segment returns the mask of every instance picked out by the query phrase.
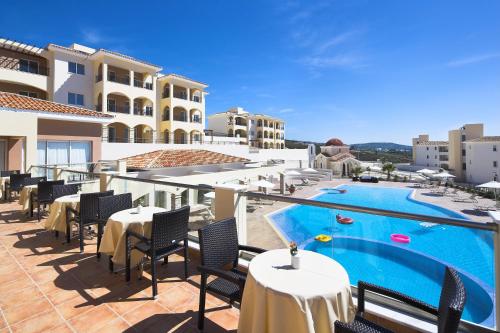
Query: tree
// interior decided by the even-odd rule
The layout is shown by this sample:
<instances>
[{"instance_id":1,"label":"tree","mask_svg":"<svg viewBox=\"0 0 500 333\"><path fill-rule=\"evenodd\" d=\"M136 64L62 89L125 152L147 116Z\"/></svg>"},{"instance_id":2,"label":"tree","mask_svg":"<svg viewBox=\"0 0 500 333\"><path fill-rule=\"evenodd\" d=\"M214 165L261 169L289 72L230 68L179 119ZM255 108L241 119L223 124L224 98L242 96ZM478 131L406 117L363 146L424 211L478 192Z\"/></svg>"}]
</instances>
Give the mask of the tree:
<instances>
[{"instance_id":1,"label":"tree","mask_svg":"<svg viewBox=\"0 0 500 333\"><path fill-rule=\"evenodd\" d=\"M359 177L359 176L362 172L363 171L361 167L360 166L356 166L352 169L352 173L353 173L355 177Z\"/></svg>"},{"instance_id":2,"label":"tree","mask_svg":"<svg viewBox=\"0 0 500 333\"><path fill-rule=\"evenodd\" d=\"M391 163L385 163L382 168L382 172L383 171L387 173L387 180L390 180L390 174L396 170L396 167Z\"/></svg>"}]
</instances>

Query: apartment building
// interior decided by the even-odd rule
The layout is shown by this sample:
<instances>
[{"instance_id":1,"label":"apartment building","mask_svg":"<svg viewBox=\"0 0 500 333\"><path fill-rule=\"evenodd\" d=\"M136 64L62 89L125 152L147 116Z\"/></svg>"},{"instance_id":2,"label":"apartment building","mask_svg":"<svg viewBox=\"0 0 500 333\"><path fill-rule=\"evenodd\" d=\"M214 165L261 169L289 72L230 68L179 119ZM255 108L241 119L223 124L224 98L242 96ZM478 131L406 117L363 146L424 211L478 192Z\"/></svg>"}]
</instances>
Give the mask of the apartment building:
<instances>
[{"instance_id":1,"label":"apartment building","mask_svg":"<svg viewBox=\"0 0 500 333\"><path fill-rule=\"evenodd\" d=\"M499 137L495 136L484 136L484 124L467 124L457 129L448 131L448 141L431 141L426 134L420 135L412 140L413 144L413 161L416 166L427 167L442 168L448 170L453 173L458 181L463 181L476 184L489 181L496 178L499 173L498 163L500 158L497 148L500 147Z\"/></svg>"},{"instance_id":2,"label":"apartment building","mask_svg":"<svg viewBox=\"0 0 500 333\"><path fill-rule=\"evenodd\" d=\"M161 67L129 56L102 49L96 49L77 44L73 44L68 47L50 44L43 48L0 38L0 91L10 92L46 100L82 107L115 116L113 123L103 126L102 140L113 142L125 142L148 143L154 142L183 143L197 143L203 141L203 129L205 114L205 91L207 85L174 74L164 75L160 74ZM165 115L173 118L166 121Z\"/></svg>"},{"instance_id":3,"label":"apartment building","mask_svg":"<svg viewBox=\"0 0 500 333\"><path fill-rule=\"evenodd\" d=\"M218 113L208 116L208 129L215 136L219 135L224 136L234 137L238 138L240 144L246 144L254 147L266 149L285 149L285 124L283 120L278 118L262 114L252 114L240 107L234 107L225 112Z\"/></svg>"}]
</instances>

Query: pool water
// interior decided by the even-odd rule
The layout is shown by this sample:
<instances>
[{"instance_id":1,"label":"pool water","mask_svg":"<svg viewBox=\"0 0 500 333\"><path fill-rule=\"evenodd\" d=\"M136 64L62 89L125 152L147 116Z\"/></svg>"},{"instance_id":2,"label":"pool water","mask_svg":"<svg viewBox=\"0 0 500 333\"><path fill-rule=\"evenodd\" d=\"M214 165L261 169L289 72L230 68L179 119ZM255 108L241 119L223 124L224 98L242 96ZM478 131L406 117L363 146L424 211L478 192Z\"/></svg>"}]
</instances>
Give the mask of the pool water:
<instances>
[{"instance_id":1,"label":"pool water","mask_svg":"<svg viewBox=\"0 0 500 333\"><path fill-rule=\"evenodd\" d=\"M467 301L463 319L493 327L494 322L493 299L494 281L493 236L491 232L444 225L427 226L416 221L302 205L296 205L269 215L273 224L288 241L295 240L300 248L312 250L334 258L345 267L349 275L351 284L355 285L361 280L397 290L436 306L438 303L445 266L450 265L460 272L467 290ZM345 194L333 189L324 189L324 193L314 198L314 200L376 208L441 217L466 218L462 215L438 206L417 201L412 198L412 189L386 188L377 186L343 185L336 189L347 189ZM394 233L408 235L411 239L410 244L394 243L389 236ZM337 213L354 219L354 223L350 225L337 224L335 217ZM334 240L326 243L315 241L314 237L320 234L332 235Z\"/></svg>"}]
</instances>

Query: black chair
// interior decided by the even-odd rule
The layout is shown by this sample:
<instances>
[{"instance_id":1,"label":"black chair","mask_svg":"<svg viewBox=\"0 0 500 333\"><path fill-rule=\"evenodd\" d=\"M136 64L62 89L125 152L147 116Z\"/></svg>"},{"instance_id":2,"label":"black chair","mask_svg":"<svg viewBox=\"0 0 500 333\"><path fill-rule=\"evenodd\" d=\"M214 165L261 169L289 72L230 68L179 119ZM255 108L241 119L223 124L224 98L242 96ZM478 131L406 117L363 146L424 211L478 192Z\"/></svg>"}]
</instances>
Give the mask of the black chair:
<instances>
[{"instance_id":1,"label":"black chair","mask_svg":"<svg viewBox=\"0 0 500 333\"><path fill-rule=\"evenodd\" d=\"M0 171L0 177L8 177L13 174L19 174L20 172L20 170L4 170Z\"/></svg>"},{"instance_id":2,"label":"black chair","mask_svg":"<svg viewBox=\"0 0 500 333\"><path fill-rule=\"evenodd\" d=\"M77 184L68 184L64 185L54 185L52 188L52 194L53 200L63 196L77 194L79 189L79 185Z\"/></svg>"},{"instance_id":3,"label":"black chair","mask_svg":"<svg viewBox=\"0 0 500 333\"><path fill-rule=\"evenodd\" d=\"M235 301L241 302L247 273L238 269L239 250L257 253L264 253L264 249L239 244L235 218L229 218L208 225L198 230L201 261L201 265L198 268L201 274L200 293L199 310L198 327L201 331L204 326L206 292L210 291L214 293L228 298L231 305ZM218 278L207 284L207 279L209 275L213 275Z\"/></svg>"},{"instance_id":4,"label":"black chair","mask_svg":"<svg viewBox=\"0 0 500 333\"><path fill-rule=\"evenodd\" d=\"M97 256L98 260L101 256L101 254L99 251L100 246L104 229L104 225L105 226L110 216L117 212L131 208L132 208L132 194L130 193L101 197L98 200L98 218L99 220L97 237ZM109 267L110 271L113 271L113 263L110 255L109 260Z\"/></svg>"},{"instance_id":5,"label":"black chair","mask_svg":"<svg viewBox=\"0 0 500 333\"><path fill-rule=\"evenodd\" d=\"M65 180L57 180L55 181L42 181L38 183L38 192L31 192L30 197L30 216L33 217L33 213L35 200L37 204L37 208L38 222L41 218L41 205L44 205L44 208L47 204L51 204L54 200L53 195L53 185L63 185Z\"/></svg>"},{"instance_id":6,"label":"black chair","mask_svg":"<svg viewBox=\"0 0 500 333\"><path fill-rule=\"evenodd\" d=\"M11 174L10 177L8 187L8 198L11 199L12 193L12 192L16 192L19 193L24 185L24 180L31 177L31 173L27 173L23 174Z\"/></svg>"},{"instance_id":7,"label":"black chair","mask_svg":"<svg viewBox=\"0 0 500 333\"><path fill-rule=\"evenodd\" d=\"M39 183L47 180L45 176L41 177L30 177L24 178L23 182L22 187L34 185L38 185Z\"/></svg>"},{"instance_id":8,"label":"black chair","mask_svg":"<svg viewBox=\"0 0 500 333\"><path fill-rule=\"evenodd\" d=\"M131 251L137 250L148 256L151 260L153 299L157 294L156 262L164 258L165 262L168 263L168 256L177 252L183 250L184 254L184 261L185 279L188 279L188 225L190 210L189 205L175 210L154 214L152 224L151 237L149 238L129 230L126 231L126 282L130 281L130 264ZM130 238L136 238L140 241L131 246Z\"/></svg>"},{"instance_id":9,"label":"black chair","mask_svg":"<svg viewBox=\"0 0 500 333\"><path fill-rule=\"evenodd\" d=\"M345 323L338 321L335 322L335 332L342 333L391 333L392 331L379 326L363 318L363 314L365 310L365 289L400 301L438 317L437 318L437 333L453 333L457 332L461 317L466 301L466 291L457 271L450 267L446 267L444 279L440 297L439 305L437 308L398 292L370 284L360 281L358 283L358 311L353 322Z\"/></svg>"},{"instance_id":10,"label":"black chair","mask_svg":"<svg viewBox=\"0 0 500 333\"><path fill-rule=\"evenodd\" d=\"M67 243L70 243L71 235L71 222L78 224L80 251L82 254L84 250L84 228L94 225L98 225L100 221L98 217L98 199L101 197L110 196L114 194L113 190L104 192L86 193L80 195L80 208L79 212L70 207L66 207L66 235ZM69 218L72 212L74 218Z\"/></svg>"}]
</instances>

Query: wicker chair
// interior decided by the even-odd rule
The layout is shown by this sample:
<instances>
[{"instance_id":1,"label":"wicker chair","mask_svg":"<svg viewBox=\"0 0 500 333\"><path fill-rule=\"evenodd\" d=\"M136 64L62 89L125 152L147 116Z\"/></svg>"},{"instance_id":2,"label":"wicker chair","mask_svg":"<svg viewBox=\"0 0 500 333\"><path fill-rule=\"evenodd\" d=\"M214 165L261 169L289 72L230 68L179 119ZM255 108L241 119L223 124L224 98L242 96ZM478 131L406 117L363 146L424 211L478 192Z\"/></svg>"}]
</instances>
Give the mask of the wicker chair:
<instances>
[{"instance_id":1,"label":"wicker chair","mask_svg":"<svg viewBox=\"0 0 500 333\"><path fill-rule=\"evenodd\" d=\"M130 193L101 197L98 200L98 218L99 220L97 237L97 257L98 259L102 256L99 250L105 226L110 216L117 212L131 208L132 208L132 194ZM110 255L109 260L109 267L110 271L114 271L113 263Z\"/></svg>"},{"instance_id":2,"label":"wicker chair","mask_svg":"<svg viewBox=\"0 0 500 333\"><path fill-rule=\"evenodd\" d=\"M10 176L10 180L8 184L8 196L5 196L11 199L12 193L12 192L16 192L19 193L24 185L24 180L31 177L31 173L27 173L23 174L11 174Z\"/></svg>"},{"instance_id":3,"label":"wicker chair","mask_svg":"<svg viewBox=\"0 0 500 333\"><path fill-rule=\"evenodd\" d=\"M38 185L39 183L47 180L45 176L41 177L30 177L24 178L23 183L23 187L27 186Z\"/></svg>"},{"instance_id":4,"label":"wicker chair","mask_svg":"<svg viewBox=\"0 0 500 333\"><path fill-rule=\"evenodd\" d=\"M364 319L362 316L365 310L365 289L400 301L431 314L437 316L437 333L453 333L457 332L463 310L466 300L466 294L464 286L457 272L452 268L446 266L444 281L440 296L439 307L435 307L405 295L401 293L360 281L358 283L358 312L355 318L351 323L335 322L335 332L340 333L388 333L393 332Z\"/></svg>"},{"instance_id":5,"label":"wicker chair","mask_svg":"<svg viewBox=\"0 0 500 333\"><path fill-rule=\"evenodd\" d=\"M257 253L263 253L265 250L251 246L239 245L235 218L229 218L208 225L198 230L201 260L201 264L198 268L201 274L198 327L201 331L204 326L206 292L210 291L214 293L228 298L230 303L236 301L241 302L241 300L246 279L246 273L242 271L238 270L239 251L242 250ZM210 274L218 278L207 284L207 279Z\"/></svg>"},{"instance_id":6,"label":"wicker chair","mask_svg":"<svg viewBox=\"0 0 500 333\"><path fill-rule=\"evenodd\" d=\"M77 194L79 189L79 185L75 184L67 184L65 185L54 185L52 188L52 196L54 200L58 198L63 196Z\"/></svg>"},{"instance_id":7,"label":"wicker chair","mask_svg":"<svg viewBox=\"0 0 500 333\"><path fill-rule=\"evenodd\" d=\"M52 190L54 185L63 185L65 180L58 180L54 181L42 181L38 183L38 192L30 192L30 216L33 217L33 213L35 200L37 204L37 208L38 222L41 218L41 205L44 205L44 207L48 204L52 204L54 200Z\"/></svg>"},{"instance_id":8,"label":"wicker chair","mask_svg":"<svg viewBox=\"0 0 500 333\"><path fill-rule=\"evenodd\" d=\"M71 235L71 226L70 222L78 223L80 252L83 253L84 249L84 227L89 227L93 225L97 225L101 222L98 217L98 198L106 196L110 196L114 194L113 190L110 191L80 194L80 210L79 212L70 207L66 207L66 233L67 243L70 243ZM71 212L74 217L70 219Z\"/></svg>"},{"instance_id":9,"label":"wicker chair","mask_svg":"<svg viewBox=\"0 0 500 333\"><path fill-rule=\"evenodd\" d=\"M0 171L0 177L8 177L13 174L19 174L20 172L20 170L4 170Z\"/></svg>"},{"instance_id":10,"label":"wicker chair","mask_svg":"<svg viewBox=\"0 0 500 333\"><path fill-rule=\"evenodd\" d=\"M162 259L168 264L168 256L177 252L183 250L184 254L184 261L185 279L188 279L188 225L190 210L189 206L167 212L157 213L153 215L151 234L151 239L129 230L126 231L126 282L130 281L131 251L137 250L148 256L151 260L153 299L157 294L156 262ZM131 246L131 237L139 239L139 241Z\"/></svg>"}]
</instances>

